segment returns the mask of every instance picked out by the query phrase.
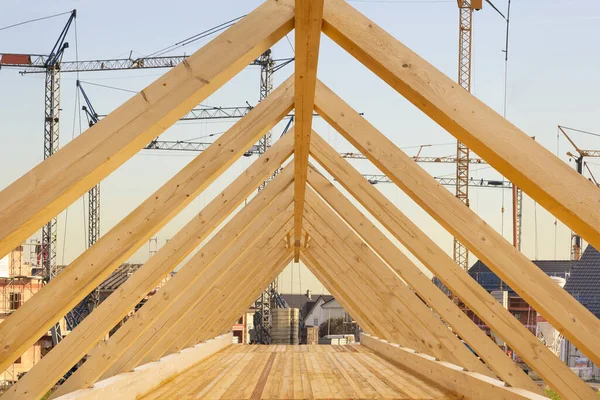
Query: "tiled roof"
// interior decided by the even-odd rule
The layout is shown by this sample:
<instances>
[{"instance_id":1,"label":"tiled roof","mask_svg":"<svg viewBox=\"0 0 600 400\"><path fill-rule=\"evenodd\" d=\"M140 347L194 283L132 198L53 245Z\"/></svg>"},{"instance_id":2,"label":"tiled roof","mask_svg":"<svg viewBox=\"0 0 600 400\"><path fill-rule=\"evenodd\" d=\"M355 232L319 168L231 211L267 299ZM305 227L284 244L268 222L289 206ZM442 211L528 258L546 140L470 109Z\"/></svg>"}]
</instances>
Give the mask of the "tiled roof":
<instances>
[{"instance_id":1,"label":"tiled roof","mask_svg":"<svg viewBox=\"0 0 600 400\"><path fill-rule=\"evenodd\" d=\"M105 281L100 284L99 289L100 291L104 291L113 292L121 285L136 271L143 265L139 264L124 263L117 268Z\"/></svg>"},{"instance_id":2,"label":"tiled roof","mask_svg":"<svg viewBox=\"0 0 600 400\"><path fill-rule=\"evenodd\" d=\"M280 296L282 297L290 308L296 308L300 309L300 317L302 321L312 310L316 304L319 298L322 297L325 302L332 300L334 297L331 295L313 295L311 300L304 294L281 294Z\"/></svg>"},{"instance_id":3,"label":"tiled roof","mask_svg":"<svg viewBox=\"0 0 600 400\"><path fill-rule=\"evenodd\" d=\"M474 279L489 292L497 290L508 290L514 293L514 292L506 283L501 281L497 275L493 272L479 259L469 270L469 275ZM570 273L577 262L569 260L532 260L532 262L548 275L567 278Z\"/></svg>"},{"instance_id":4,"label":"tiled roof","mask_svg":"<svg viewBox=\"0 0 600 400\"><path fill-rule=\"evenodd\" d=\"M600 252L591 246L588 246L576 266L572 269L571 274L566 283L565 288L570 294L599 318L600 318Z\"/></svg>"},{"instance_id":5,"label":"tiled roof","mask_svg":"<svg viewBox=\"0 0 600 400\"><path fill-rule=\"evenodd\" d=\"M283 292L280 296L282 297L290 308L295 308L302 309L305 304L309 301L310 301L306 294L283 294Z\"/></svg>"}]
</instances>

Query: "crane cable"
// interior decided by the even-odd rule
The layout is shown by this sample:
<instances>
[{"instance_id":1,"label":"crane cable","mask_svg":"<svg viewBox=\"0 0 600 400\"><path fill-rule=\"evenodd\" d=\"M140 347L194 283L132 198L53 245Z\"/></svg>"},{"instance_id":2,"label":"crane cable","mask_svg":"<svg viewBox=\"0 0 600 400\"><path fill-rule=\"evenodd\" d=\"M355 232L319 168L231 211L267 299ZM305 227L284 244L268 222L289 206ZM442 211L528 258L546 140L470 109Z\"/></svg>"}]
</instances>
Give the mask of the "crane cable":
<instances>
[{"instance_id":1,"label":"crane cable","mask_svg":"<svg viewBox=\"0 0 600 400\"><path fill-rule=\"evenodd\" d=\"M74 110L72 128L72 133L71 142L75 136L76 121L78 118L79 132L80 136L82 132L81 121L81 100L80 93L77 87L75 87L76 93L74 105ZM67 240L68 213L69 209L68 206L65 211L65 225L63 237L63 244L61 262L64 266L65 253ZM86 225L85 202L85 195L81 197L83 209L84 248L87 248L87 229ZM77 27L77 20L74 18L75 54L77 63L79 60ZM79 71L77 71L77 80L79 80Z\"/></svg>"},{"instance_id":2,"label":"crane cable","mask_svg":"<svg viewBox=\"0 0 600 400\"><path fill-rule=\"evenodd\" d=\"M558 221L556 217L555 216L554 225L554 258L556 261L557 257L557 233ZM559 157L560 150L559 146L560 142L560 132L559 128L557 128L556 147L556 156Z\"/></svg>"},{"instance_id":3,"label":"crane cable","mask_svg":"<svg viewBox=\"0 0 600 400\"><path fill-rule=\"evenodd\" d=\"M30 23L44 20L64 15L72 13L72 11L68 11L61 13L39 18L29 20L6 26L2 27L0 27L0 31L23 25Z\"/></svg>"},{"instance_id":4,"label":"crane cable","mask_svg":"<svg viewBox=\"0 0 600 400\"><path fill-rule=\"evenodd\" d=\"M162 55L176 48L186 46L194 42L216 33L226 29L232 26L246 15L243 15L225 22L182 40L148 55L144 57L157 57Z\"/></svg>"}]
</instances>

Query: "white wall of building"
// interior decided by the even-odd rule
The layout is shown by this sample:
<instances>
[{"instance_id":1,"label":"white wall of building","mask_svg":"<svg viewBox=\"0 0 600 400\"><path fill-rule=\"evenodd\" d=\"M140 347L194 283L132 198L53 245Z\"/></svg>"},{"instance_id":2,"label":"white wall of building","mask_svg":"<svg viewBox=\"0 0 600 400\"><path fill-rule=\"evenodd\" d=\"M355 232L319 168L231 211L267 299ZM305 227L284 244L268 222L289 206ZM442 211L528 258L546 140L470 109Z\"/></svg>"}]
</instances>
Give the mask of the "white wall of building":
<instances>
[{"instance_id":1,"label":"white wall of building","mask_svg":"<svg viewBox=\"0 0 600 400\"><path fill-rule=\"evenodd\" d=\"M326 303L323 298L324 297L319 297L316 304L310 312L306 317L303 323L307 326L318 326L324 322L331 318L343 318L346 313L342 306L334 299Z\"/></svg>"}]
</instances>

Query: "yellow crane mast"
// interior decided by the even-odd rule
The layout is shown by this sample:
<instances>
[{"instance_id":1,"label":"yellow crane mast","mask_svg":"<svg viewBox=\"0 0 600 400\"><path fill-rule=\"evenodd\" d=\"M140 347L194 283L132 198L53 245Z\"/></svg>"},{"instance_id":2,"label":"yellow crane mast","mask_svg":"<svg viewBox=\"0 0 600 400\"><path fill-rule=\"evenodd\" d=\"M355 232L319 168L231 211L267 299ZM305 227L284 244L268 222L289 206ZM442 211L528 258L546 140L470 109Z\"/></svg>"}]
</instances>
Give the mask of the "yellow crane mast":
<instances>
[{"instance_id":1,"label":"yellow crane mast","mask_svg":"<svg viewBox=\"0 0 600 400\"><path fill-rule=\"evenodd\" d=\"M458 69L458 82L461 87L470 92L471 86L471 61L472 39L472 18L474 9L481 9L482 5L482 0L458 0L459 14L459 46ZM469 208L469 202L468 192L469 184L469 148L459 140L457 141L456 172L456 196ZM454 261L466 271L468 268L468 249L456 238L454 238L453 255Z\"/></svg>"}]
</instances>

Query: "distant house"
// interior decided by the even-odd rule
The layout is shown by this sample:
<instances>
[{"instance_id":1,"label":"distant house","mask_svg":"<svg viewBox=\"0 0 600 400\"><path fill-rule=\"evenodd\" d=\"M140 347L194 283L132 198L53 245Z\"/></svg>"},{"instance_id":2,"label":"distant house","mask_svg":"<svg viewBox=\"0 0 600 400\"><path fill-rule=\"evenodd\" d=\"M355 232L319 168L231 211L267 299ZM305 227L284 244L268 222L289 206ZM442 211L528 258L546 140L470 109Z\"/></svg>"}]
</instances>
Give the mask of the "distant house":
<instances>
[{"instance_id":1,"label":"distant house","mask_svg":"<svg viewBox=\"0 0 600 400\"><path fill-rule=\"evenodd\" d=\"M298 308L300 311L300 326L318 326L330 318L341 318L346 316L347 314L343 307L336 301L333 295L320 295L314 298L310 290L306 294L301 295L297 294L281 294L282 299L285 301L287 306L291 308Z\"/></svg>"},{"instance_id":2,"label":"distant house","mask_svg":"<svg viewBox=\"0 0 600 400\"><path fill-rule=\"evenodd\" d=\"M285 301L287 307L300 309L300 326L302 327L305 325L313 326L313 323L308 323L306 318L313 309L319 299L322 298L326 301L334 298L330 295L321 295L315 298L310 290L307 290L306 294L280 294L281 298Z\"/></svg>"},{"instance_id":3,"label":"distant house","mask_svg":"<svg viewBox=\"0 0 600 400\"><path fill-rule=\"evenodd\" d=\"M564 288L568 292L597 317L600 318L600 252L591 246L587 246L580 259L573 268ZM567 340L563 340L561 348L561 358L580 376L585 379L589 379L600 380L600 368L591 362L588 357L584 354L573 344Z\"/></svg>"},{"instance_id":4,"label":"distant house","mask_svg":"<svg viewBox=\"0 0 600 400\"><path fill-rule=\"evenodd\" d=\"M346 316L346 312L333 296L319 296L312 307L307 313L303 320L305 326L318 326L329 319L334 318L342 318Z\"/></svg>"},{"instance_id":5,"label":"distant house","mask_svg":"<svg viewBox=\"0 0 600 400\"><path fill-rule=\"evenodd\" d=\"M477 261L469 270L469 275L491 294L514 316L542 341L583 379L591 379L600 380L600 368L592 363L578 348L567 340L563 340L562 335L557 331L523 299L481 261ZM536 265L596 316L600 319L600 252L589 245L583 253L581 259L577 261L569 260L531 260ZM485 331L490 332L490 328L470 310L466 310L469 317ZM447 288L435 277L433 282L440 287L443 291L448 292Z\"/></svg>"},{"instance_id":6,"label":"distant house","mask_svg":"<svg viewBox=\"0 0 600 400\"><path fill-rule=\"evenodd\" d=\"M537 312L518 294L505 282L503 281L479 259L468 271L469 275L483 287L486 291L490 293L514 316L534 334L536 334L537 328ZM569 277L573 269L577 262L569 260L532 260L533 263L549 276L562 286ZM490 331L489 327L475 315L472 311L468 310L468 314L473 321L481 328L489 333ZM450 291L436 278L433 279L434 283L447 293Z\"/></svg>"},{"instance_id":7,"label":"distant house","mask_svg":"<svg viewBox=\"0 0 600 400\"><path fill-rule=\"evenodd\" d=\"M580 260L576 262L575 268L574 266L564 288L569 293L597 317L600 318L600 252L591 246L588 246L583 253Z\"/></svg>"}]
</instances>

